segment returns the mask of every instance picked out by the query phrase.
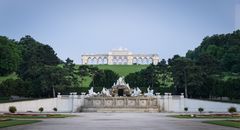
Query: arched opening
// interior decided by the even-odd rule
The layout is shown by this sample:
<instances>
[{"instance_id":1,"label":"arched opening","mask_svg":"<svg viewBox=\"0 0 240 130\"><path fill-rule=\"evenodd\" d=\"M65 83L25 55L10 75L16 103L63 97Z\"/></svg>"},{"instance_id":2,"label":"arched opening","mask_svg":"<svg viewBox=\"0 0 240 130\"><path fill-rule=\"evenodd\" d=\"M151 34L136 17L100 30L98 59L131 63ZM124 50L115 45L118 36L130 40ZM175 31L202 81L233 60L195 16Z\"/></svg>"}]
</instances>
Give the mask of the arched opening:
<instances>
[{"instance_id":1,"label":"arched opening","mask_svg":"<svg viewBox=\"0 0 240 130\"><path fill-rule=\"evenodd\" d=\"M141 57L137 59L137 64L142 64L142 58Z\"/></svg>"},{"instance_id":2,"label":"arched opening","mask_svg":"<svg viewBox=\"0 0 240 130\"><path fill-rule=\"evenodd\" d=\"M128 62L129 61L125 58L124 60L123 58L123 64L125 64L125 66Z\"/></svg>"},{"instance_id":3,"label":"arched opening","mask_svg":"<svg viewBox=\"0 0 240 130\"><path fill-rule=\"evenodd\" d=\"M145 56L142 60L142 64L146 64L144 65L148 64L148 60Z\"/></svg>"},{"instance_id":4,"label":"arched opening","mask_svg":"<svg viewBox=\"0 0 240 130\"><path fill-rule=\"evenodd\" d=\"M135 56L132 61L133 64L137 64L137 58Z\"/></svg>"},{"instance_id":5,"label":"arched opening","mask_svg":"<svg viewBox=\"0 0 240 130\"><path fill-rule=\"evenodd\" d=\"M108 61L106 57L104 57L103 60L103 64L108 64Z\"/></svg>"}]
</instances>

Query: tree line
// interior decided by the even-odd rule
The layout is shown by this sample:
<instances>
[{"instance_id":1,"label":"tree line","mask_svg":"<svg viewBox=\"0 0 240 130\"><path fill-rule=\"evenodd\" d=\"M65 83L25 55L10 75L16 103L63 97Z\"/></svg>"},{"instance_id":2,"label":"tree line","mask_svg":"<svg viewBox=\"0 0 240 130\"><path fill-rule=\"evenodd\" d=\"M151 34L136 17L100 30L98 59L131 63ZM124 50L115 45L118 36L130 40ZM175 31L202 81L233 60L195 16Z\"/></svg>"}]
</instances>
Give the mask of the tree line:
<instances>
[{"instance_id":1,"label":"tree line","mask_svg":"<svg viewBox=\"0 0 240 130\"><path fill-rule=\"evenodd\" d=\"M146 92L146 88L150 87L156 92L169 92L176 94L185 93L185 97L198 98L208 98L213 99L225 97L232 99L240 99L240 29L232 33L209 36L205 37L199 46L193 50L189 50L185 56L176 55L166 61L164 59L156 65L151 64L146 69L130 74L125 77L126 82L130 84L131 87L137 87ZM92 81L89 86L94 86L95 91L101 91L102 87L110 88L114 82L118 79L119 75L110 70L99 70L96 66L82 65L75 65L72 59L67 58L66 61L61 61L57 56L53 48L48 45L40 43L30 36L26 36L17 41L0 36L0 60L0 75L3 76L16 72L19 78L15 80L11 79L5 81L0 84L0 96L5 96L16 95L28 97L55 97L56 92L66 93L67 94L72 91L81 92L86 92L89 88L83 86L84 77L90 77Z\"/></svg>"},{"instance_id":2,"label":"tree line","mask_svg":"<svg viewBox=\"0 0 240 130\"><path fill-rule=\"evenodd\" d=\"M168 59L167 64L164 59L155 66L151 65L145 69L135 73L130 74L126 77L126 81L132 86L137 86L143 89L149 86L157 92L162 92L160 93L169 92L176 94L185 93L185 97L198 98L202 98L215 99L225 97L232 99L240 99L240 29L232 33L226 34L217 35L209 36L205 37L202 42L198 47L193 50L188 51L185 56L174 55L173 58Z\"/></svg>"},{"instance_id":3,"label":"tree line","mask_svg":"<svg viewBox=\"0 0 240 130\"><path fill-rule=\"evenodd\" d=\"M8 96L15 95L25 97L55 97L57 92L61 92L63 94L69 94L69 92L85 92L90 88L82 87L83 77L85 76L89 76L93 78L91 85L96 86L104 86L109 88L112 83L118 78L118 75L110 70L100 70L96 67L92 66L76 66L73 61L69 58L66 59L66 61L61 61L57 56L54 50L49 45L43 44L37 41L30 36L26 36L20 39L20 41L16 41L0 35L0 51L1 55L0 70L0 76L6 76L12 73L16 73L18 75L18 79L10 79L3 81L0 85L0 96ZM102 89L98 87L99 90Z\"/></svg>"}]
</instances>

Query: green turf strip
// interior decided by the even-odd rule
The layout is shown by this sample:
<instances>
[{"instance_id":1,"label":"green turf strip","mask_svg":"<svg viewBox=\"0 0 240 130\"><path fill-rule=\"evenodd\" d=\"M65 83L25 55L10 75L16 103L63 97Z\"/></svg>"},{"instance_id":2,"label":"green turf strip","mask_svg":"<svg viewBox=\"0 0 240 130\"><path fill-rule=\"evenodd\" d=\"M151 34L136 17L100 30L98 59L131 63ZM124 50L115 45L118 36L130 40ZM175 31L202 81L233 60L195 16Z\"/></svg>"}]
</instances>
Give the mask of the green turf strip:
<instances>
[{"instance_id":1,"label":"green turf strip","mask_svg":"<svg viewBox=\"0 0 240 130\"><path fill-rule=\"evenodd\" d=\"M205 121L205 123L213 124L218 125L231 127L240 128L240 120L236 121L232 120L219 120L215 121Z\"/></svg>"},{"instance_id":2,"label":"green turf strip","mask_svg":"<svg viewBox=\"0 0 240 130\"><path fill-rule=\"evenodd\" d=\"M8 127L13 126L19 125L30 124L38 122L40 122L40 120L9 120L5 121L0 121L0 128Z\"/></svg>"}]
</instances>

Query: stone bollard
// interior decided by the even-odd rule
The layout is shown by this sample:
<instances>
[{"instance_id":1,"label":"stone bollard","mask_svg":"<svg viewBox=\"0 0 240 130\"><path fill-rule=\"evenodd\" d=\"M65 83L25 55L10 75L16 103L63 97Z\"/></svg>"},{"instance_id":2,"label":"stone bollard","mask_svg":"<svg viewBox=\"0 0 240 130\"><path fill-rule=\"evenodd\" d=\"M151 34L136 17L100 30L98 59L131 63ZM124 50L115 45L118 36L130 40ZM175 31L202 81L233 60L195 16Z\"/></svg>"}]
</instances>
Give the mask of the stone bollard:
<instances>
[{"instance_id":1,"label":"stone bollard","mask_svg":"<svg viewBox=\"0 0 240 130\"><path fill-rule=\"evenodd\" d=\"M168 98L168 93L164 93L164 98Z\"/></svg>"},{"instance_id":2,"label":"stone bollard","mask_svg":"<svg viewBox=\"0 0 240 130\"><path fill-rule=\"evenodd\" d=\"M171 98L172 98L172 94L170 93L168 93L168 97Z\"/></svg>"},{"instance_id":3,"label":"stone bollard","mask_svg":"<svg viewBox=\"0 0 240 130\"><path fill-rule=\"evenodd\" d=\"M61 98L62 97L60 92L58 92L57 98Z\"/></svg>"},{"instance_id":4,"label":"stone bollard","mask_svg":"<svg viewBox=\"0 0 240 130\"><path fill-rule=\"evenodd\" d=\"M73 98L77 98L78 97L77 92L73 92Z\"/></svg>"},{"instance_id":5,"label":"stone bollard","mask_svg":"<svg viewBox=\"0 0 240 130\"><path fill-rule=\"evenodd\" d=\"M160 93L156 93L156 97L158 98L162 98L161 97Z\"/></svg>"},{"instance_id":6,"label":"stone bollard","mask_svg":"<svg viewBox=\"0 0 240 130\"><path fill-rule=\"evenodd\" d=\"M184 98L184 93L181 93L181 94L180 98Z\"/></svg>"}]
</instances>

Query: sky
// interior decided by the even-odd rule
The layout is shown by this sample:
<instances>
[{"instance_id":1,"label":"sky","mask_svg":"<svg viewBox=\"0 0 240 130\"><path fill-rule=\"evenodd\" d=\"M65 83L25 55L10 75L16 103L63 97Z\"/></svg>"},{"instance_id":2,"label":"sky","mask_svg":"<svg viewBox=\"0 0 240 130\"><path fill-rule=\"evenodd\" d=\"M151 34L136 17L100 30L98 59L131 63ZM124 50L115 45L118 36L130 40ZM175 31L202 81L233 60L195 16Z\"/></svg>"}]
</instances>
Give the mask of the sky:
<instances>
[{"instance_id":1,"label":"sky","mask_svg":"<svg viewBox=\"0 0 240 130\"><path fill-rule=\"evenodd\" d=\"M240 28L240 0L150 0L0 0L0 35L6 36L12 39L18 40L25 35L30 35L35 39L41 43L48 44L53 47L59 57L64 60L68 57L74 60L75 63L81 63L81 55L87 53L106 53L112 50L121 47L126 48L134 53L157 53L161 59L166 59L171 58L176 54L184 56L188 50L192 50L201 44L202 38L216 34L230 33Z\"/></svg>"}]
</instances>

